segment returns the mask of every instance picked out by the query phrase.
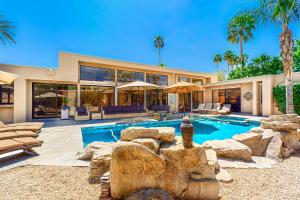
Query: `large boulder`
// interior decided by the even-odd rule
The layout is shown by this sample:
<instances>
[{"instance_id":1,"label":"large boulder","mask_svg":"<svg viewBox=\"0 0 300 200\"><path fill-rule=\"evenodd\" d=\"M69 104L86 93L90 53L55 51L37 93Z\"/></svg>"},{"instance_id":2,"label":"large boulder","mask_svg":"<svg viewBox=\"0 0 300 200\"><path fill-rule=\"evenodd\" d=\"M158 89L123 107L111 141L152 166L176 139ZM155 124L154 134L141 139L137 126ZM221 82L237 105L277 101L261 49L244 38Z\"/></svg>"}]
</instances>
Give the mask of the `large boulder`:
<instances>
[{"instance_id":1,"label":"large boulder","mask_svg":"<svg viewBox=\"0 0 300 200\"><path fill-rule=\"evenodd\" d=\"M158 140L160 139L160 135L161 135L158 130L159 129L154 128L136 127L130 127L121 131L121 138L119 138L123 141L131 141L138 138L152 138Z\"/></svg>"},{"instance_id":2,"label":"large boulder","mask_svg":"<svg viewBox=\"0 0 300 200\"><path fill-rule=\"evenodd\" d=\"M197 200L201 199L206 200L217 200L219 195L219 183L217 180L211 179L197 180L191 179L189 183L188 187L181 196L181 198L191 200Z\"/></svg>"},{"instance_id":3,"label":"large boulder","mask_svg":"<svg viewBox=\"0 0 300 200\"><path fill-rule=\"evenodd\" d=\"M224 140L215 140L207 141L203 144L213 147L211 148L216 151L218 157L223 157L233 159L239 159L249 161L251 161L251 156L252 152L250 148L247 146L243 144L232 139L226 139Z\"/></svg>"},{"instance_id":4,"label":"large boulder","mask_svg":"<svg viewBox=\"0 0 300 200\"><path fill-rule=\"evenodd\" d=\"M114 198L119 199L123 198L127 196L131 193L145 188L156 188L159 186L160 180L161 175L165 173L166 168L166 164L165 160L160 157L152 151L145 147L139 144L131 142L127 142L126 144L116 147L112 153L110 167L110 178L111 196Z\"/></svg>"},{"instance_id":5,"label":"large boulder","mask_svg":"<svg viewBox=\"0 0 300 200\"><path fill-rule=\"evenodd\" d=\"M149 138L137 138L139 139L135 139L131 141L142 145L155 152L155 153L159 153L158 152L160 145L160 141L155 139Z\"/></svg>"},{"instance_id":6,"label":"large boulder","mask_svg":"<svg viewBox=\"0 0 300 200\"><path fill-rule=\"evenodd\" d=\"M150 138L154 139L159 140L162 142L166 142L170 143L174 141L175 137L175 128L171 127L151 127L147 128L143 127L130 127L121 131L121 140L124 141L131 141L135 139L146 138Z\"/></svg>"},{"instance_id":7,"label":"large boulder","mask_svg":"<svg viewBox=\"0 0 300 200\"><path fill-rule=\"evenodd\" d=\"M276 133L273 137L268 146L266 150L266 157L268 157L274 159L278 159L282 158L282 145L283 143L280 136L280 133Z\"/></svg>"},{"instance_id":8,"label":"large boulder","mask_svg":"<svg viewBox=\"0 0 300 200\"><path fill-rule=\"evenodd\" d=\"M256 129L256 130L248 132L243 134L236 135L232 138L235 140L247 146L251 149L252 153L252 156L260 156L264 155L266 149L274 134L275 133L271 130L273 129L265 129L259 130L261 129Z\"/></svg>"}]
</instances>

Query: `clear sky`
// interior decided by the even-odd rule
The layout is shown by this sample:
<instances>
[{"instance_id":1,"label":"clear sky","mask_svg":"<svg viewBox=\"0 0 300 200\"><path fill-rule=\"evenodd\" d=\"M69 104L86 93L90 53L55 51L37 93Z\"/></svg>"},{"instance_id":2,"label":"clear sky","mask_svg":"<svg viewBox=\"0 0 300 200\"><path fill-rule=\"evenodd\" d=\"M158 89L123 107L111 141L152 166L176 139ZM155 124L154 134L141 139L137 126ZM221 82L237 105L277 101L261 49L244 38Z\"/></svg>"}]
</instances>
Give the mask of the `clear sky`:
<instances>
[{"instance_id":1,"label":"clear sky","mask_svg":"<svg viewBox=\"0 0 300 200\"><path fill-rule=\"evenodd\" d=\"M253 8L259 0L131 0L0 0L0 13L16 25L15 33L16 45L0 46L0 63L35 66L58 67L58 55L59 51L69 52L155 65L158 61L157 52L153 45L153 38L157 35L161 35L165 40L165 47L162 51L163 62L169 67L194 71L213 72L216 68L212 61L214 54L223 52L230 49L238 53L238 45L227 42L226 37L228 20L237 12L247 7ZM281 27L273 25L265 25L259 27L254 34L254 39L245 45L245 51L251 58L263 53L274 55L279 55L279 44L278 39ZM298 26L293 26L295 37L299 37L300 33Z\"/></svg>"}]
</instances>

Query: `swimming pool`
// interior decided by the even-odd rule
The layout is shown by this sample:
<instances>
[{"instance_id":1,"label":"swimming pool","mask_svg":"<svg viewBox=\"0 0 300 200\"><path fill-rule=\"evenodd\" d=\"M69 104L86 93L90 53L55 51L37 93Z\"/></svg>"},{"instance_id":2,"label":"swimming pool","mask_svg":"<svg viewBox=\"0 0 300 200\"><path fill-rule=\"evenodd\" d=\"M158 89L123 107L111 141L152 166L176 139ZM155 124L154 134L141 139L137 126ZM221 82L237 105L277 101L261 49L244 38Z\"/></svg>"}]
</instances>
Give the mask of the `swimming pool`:
<instances>
[{"instance_id":1,"label":"swimming pool","mask_svg":"<svg viewBox=\"0 0 300 200\"><path fill-rule=\"evenodd\" d=\"M244 120L244 118L237 118L231 117L227 119L223 117L221 119L205 117L198 117L193 119L193 123L195 132L194 137L194 142L201 144L208 140L218 139L220 140L232 138L236 134L240 134L260 125L260 123L256 121ZM84 147L88 144L95 141L112 142L119 140L121 130L131 126L154 127L163 127L167 126L170 127L174 127L176 131L176 135L180 135L180 128L181 120L174 120L170 121L163 121L143 122L131 124L110 125L104 126L88 127L82 128L82 138Z\"/></svg>"}]
</instances>

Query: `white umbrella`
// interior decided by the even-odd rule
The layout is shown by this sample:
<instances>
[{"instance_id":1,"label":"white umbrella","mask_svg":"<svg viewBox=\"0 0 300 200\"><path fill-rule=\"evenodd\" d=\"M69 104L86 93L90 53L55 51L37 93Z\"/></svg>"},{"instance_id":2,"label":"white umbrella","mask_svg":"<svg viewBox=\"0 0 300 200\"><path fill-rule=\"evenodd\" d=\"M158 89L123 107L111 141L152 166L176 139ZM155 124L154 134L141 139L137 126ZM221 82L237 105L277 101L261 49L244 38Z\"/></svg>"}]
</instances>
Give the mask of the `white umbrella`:
<instances>
[{"instance_id":1,"label":"white umbrella","mask_svg":"<svg viewBox=\"0 0 300 200\"><path fill-rule=\"evenodd\" d=\"M138 91L142 90L140 91L148 90L161 89L161 87L153 84L141 81L137 81L133 82L117 87L117 89L124 90L133 90ZM140 97L138 94L138 108L140 114L139 103L140 105Z\"/></svg>"},{"instance_id":2,"label":"white umbrella","mask_svg":"<svg viewBox=\"0 0 300 200\"><path fill-rule=\"evenodd\" d=\"M18 75L2 71L0 71L0 85L3 84L10 84L18 77L20 76Z\"/></svg>"}]
</instances>

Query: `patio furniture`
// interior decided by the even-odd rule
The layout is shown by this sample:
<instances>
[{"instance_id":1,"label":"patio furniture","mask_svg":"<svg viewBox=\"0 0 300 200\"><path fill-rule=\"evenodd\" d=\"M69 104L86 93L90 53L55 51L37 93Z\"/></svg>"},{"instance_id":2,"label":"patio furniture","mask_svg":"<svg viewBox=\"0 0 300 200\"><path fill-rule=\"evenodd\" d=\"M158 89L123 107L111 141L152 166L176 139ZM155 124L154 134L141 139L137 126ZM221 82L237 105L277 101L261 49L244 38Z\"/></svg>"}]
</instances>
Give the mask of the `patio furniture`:
<instances>
[{"instance_id":1,"label":"patio furniture","mask_svg":"<svg viewBox=\"0 0 300 200\"><path fill-rule=\"evenodd\" d=\"M0 140L7 139L11 139L21 137L37 137L38 135L39 134L32 131L11 131L9 132L0 132Z\"/></svg>"},{"instance_id":2,"label":"patio furniture","mask_svg":"<svg viewBox=\"0 0 300 200\"><path fill-rule=\"evenodd\" d=\"M98 119L102 119L103 118L102 113L102 109L100 108L98 108L98 111L94 111L90 112L91 118L91 119L95 120Z\"/></svg>"},{"instance_id":3,"label":"patio furniture","mask_svg":"<svg viewBox=\"0 0 300 200\"><path fill-rule=\"evenodd\" d=\"M85 120L89 120L90 118L90 114L86 107L84 106L80 106L82 107L77 107L75 111L74 119L77 121Z\"/></svg>"},{"instance_id":4,"label":"patio furniture","mask_svg":"<svg viewBox=\"0 0 300 200\"><path fill-rule=\"evenodd\" d=\"M148 114L146 109L137 105L133 105L131 106L111 106L103 107L103 113L102 111L103 117L103 119L118 118L130 117L147 116Z\"/></svg>"},{"instance_id":5,"label":"patio furniture","mask_svg":"<svg viewBox=\"0 0 300 200\"><path fill-rule=\"evenodd\" d=\"M149 108L155 112L170 112L170 109L169 105L153 105Z\"/></svg>"},{"instance_id":6,"label":"patio furniture","mask_svg":"<svg viewBox=\"0 0 300 200\"><path fill-rule=\"evenodd\" d=\"M37 153L31 148L35 147L39 147L44 142L40 140L35 138L29 137L19 137L21 138L17 138L0 140L0 154L2 154L19 150L23 150L23 152L32 155L37 155Z\"/></svg>"},{"instance_id":7,"label":"patio furniture","mask_svg":"<svg viewBox=\"0 0 300 200\"><path fill-rule=\"evenodd\" d=\"M192 112L199 112L199 111L204 109L205 105L204 103L200 104L199 104L197 109L192 109Z\"/></svg>"},{"instance_id":8,"label":"patio furniture","mask_svg":"<svg viewBox=\"0 0 300 200\"><path fill-rule=\"evenodd\" d=\"M1 122L0 127L0 133L2 132L6 132L23 131L32 131L36 133L39 133L41 129L44 124L43 122L33 122L17 123L9 124L5 125L5 124Z\"/></svg>"},{"instance_id":9,"label":"patio furniture","mask_svg":"<svg viewBox=\"0 0 300 200\"><path fill-rule=\"evenodd\" d=\"M212 109L208 110L207 109L207 114L217 114L219 110L220 112L221 108L221 104L219 103L213 103Z\"/></svg>"},{"instance_id":10,"label":"patio furniture","mask_svg":"<svg viewBox=\"0 0 300 200\"><path fill-rule=\"evenodd\" d=\"M231 112L231 104L224 104L221 110L218 111L218 114L223 114L224 115L232 113Z\"/></svg>"},{"instance_id":11,"label":"patio furniture","mask_svg":"<svg viewBox=\"0 0 300 200\"><path fill-rule=\"evenodd\" d=\"M200 109L199 112L199 113L203 114L207 114L207 111L212 109L213 104L211 103L205 103L204 109Z\"/></svg>"}]
</instances>

